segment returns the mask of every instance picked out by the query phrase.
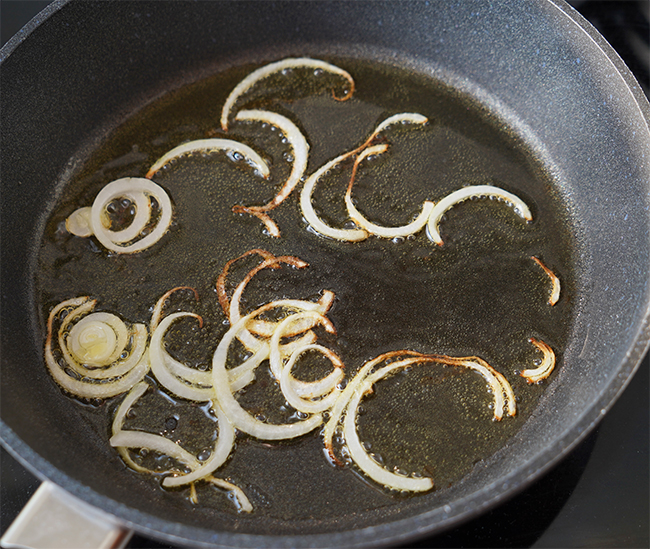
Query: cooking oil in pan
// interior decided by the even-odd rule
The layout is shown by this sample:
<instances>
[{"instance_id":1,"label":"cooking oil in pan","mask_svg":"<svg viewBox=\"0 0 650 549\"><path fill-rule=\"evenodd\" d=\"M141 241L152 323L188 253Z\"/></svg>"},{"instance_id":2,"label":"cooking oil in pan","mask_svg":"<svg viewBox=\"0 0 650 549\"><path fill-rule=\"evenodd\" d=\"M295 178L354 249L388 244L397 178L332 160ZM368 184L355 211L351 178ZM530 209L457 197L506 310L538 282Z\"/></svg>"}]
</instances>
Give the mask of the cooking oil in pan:
<instances>
[{"instance_id":1,"label":"cooking oil in pan","mask_svg":"<svg viewBox=\"0 0 650 549\"><path fill-rule=\"evenodd\" d=\"M388 151L361 164L352 192L357 207L370 220L389 227L411 222L427 199L435 202L465 185L494 185L514 193L528 203L534 219L528 223L502 202L484 199L464 202L450 209L440 224L443 246L432 243L423 231L406 238L341 242L316 234L300 214L299 187L271 214L282 234L271 238L257 218L232 212L233 205L263 204L271 200L292 169L291 148L273 126L232 123L227 135L219 127L220 110L229 92L254 66L231 69L169 93L142 108L112 132L64 188L48 222L39 259L37 286L44 320L55 304L80 294L98 298L98 307L133 322L149 323L153 305L169 288L191 286L199 294L173 297L178 308L201 314L204 326L186 318L166 338L169 352L195 369L208 369L215 347L229 326L217 302L215 282L226 262L255 247L305 260L309 268L261 271L248 285L242 307L246 311L280 298L318 299L326 289L336 294L329 316L337 334L320 336L344 360L347 380L367 361L383 353L403 349L433 354L481 357L509 381L517 398L517 415L494 422L494 399L481 375L464 368L439 364L417 364L376 384L374 393L363 398L357 422L360 440L376 460L392 471L433 478L435 494L447 489L496 452L521 428L554 375L541 384L527 384L519 372L535 367L541 355L528 338L542 339L554 349L559 370L572 321L574 286L571 228L549 175L524 142L483 106L427 77L393 67L351 59L333 60L353 75L357 88L346 102L333 99L326 74L324 84L301 70L267 79L240 107L278 111L296 122L310 145L307 175L335 157L362 144L381 120L397 112L416 112L428 117L427 125L399 125L384 132ZM352 463L336 468L325 458L320 435L316 432L288 442L265 442L239 434L233 455L216 474L241 486L258 514L283 520L341 517L351 513L404 503L404 495L385 490L363 476ZM141 253L120 255L107 252L96 240L72 236L64 230L65 219L79 206L90 205L103 186L119 177L143 177L154 161L181 142L215 136L239 140L262 152L271 167L271 179L263 180L237 159L222 153L181 158L154 178L170 195L175 210L172 226L159 242ZM125 428L151 431L179 442L202 460L207 456L217 433L209 407L170 396L149 377L152 388L127 418ZM334 227L349 227L344 198L352 167L349 161L332 170L317 185L312 198L318 216ZM263 364L254 383L237 398L252 414L271 422L288 421L293 413ZM196 522L212 509L236 512L221 492L199 483ZM77 407L108 439L112 413L120 402L119 396L100 408ZM542 258L561 279L562 291L558 304L549 306L550 281L531 256ZM146 466L166 470L169 459L136 451L133 459ZM346 446L335 436L335 451L345 463ZM187 487L175 494L190 508Z\"/></svg>"}]
</instances>

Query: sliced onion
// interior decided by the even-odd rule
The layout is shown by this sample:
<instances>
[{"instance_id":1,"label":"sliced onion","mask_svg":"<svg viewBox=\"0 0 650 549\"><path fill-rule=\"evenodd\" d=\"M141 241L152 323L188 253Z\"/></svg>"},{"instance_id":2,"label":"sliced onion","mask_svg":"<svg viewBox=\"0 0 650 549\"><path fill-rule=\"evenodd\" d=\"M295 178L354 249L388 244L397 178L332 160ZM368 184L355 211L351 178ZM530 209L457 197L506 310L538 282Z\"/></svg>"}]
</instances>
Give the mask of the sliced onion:
<instances>
[{"instance_id":1,"label":"sliced onion","mask_svg":"<svg viewBox=\"0 0 650 549\"><path fill-rule=\"evenodd\" d=\"M109 441L110 445L114 447L133 448L142 448L154 451L173 458L192 469L200 468L201 464L196 457L171 440L165 437L142 431L120 430L117 434L113 435Z\"/></svg>"},{"instance_id":2,"label":"sliced onion","mask_svg":"<svg viewBox=\"0 0 650 549\"><path fill-rule=\"evenodd\" d=\"M290 194L303 176L307 166L309 146L306 140L296 125L286 117L276 113L260 110L246 110L238 113L236 117L237 121L257 121L270 124L280 129L289 143L292 149L293 160L291 173L274 198L264 206L234 206L233 211L237 213L248 213L256 216L265 224L270 234L275 237L279 237L280 233L277 226L266 213L281 204Z\"/></svg>"},{"instance_id":3,"label":"sliced onion","mask_svg":"<svg viewBox=\"0 0 650 549\"><path fill-rule=\"evenodd\" d=\"M351 157L360 153L369 146L376 137L390 126L399 123L405 123L423 124L427 122L427 118L417 113L399 113L389 117L380 123L362 145L329 161L307 178L301 192L300 204L303 217L316 233L338 240L352 242L362 241L369 236L369 232L362 228L350 229L345 229L330 227L319 218L312 205L312 197L314 189L319 180L339 164Z\"/></svg>"},{"instance_id":4,"label":"sliced onion","mask_svg":"<svg viewBox=\"0 0 650 549\"><path fill-rule=\"evenodd\" d=\"M213 385L217 400L228 418L235 428L263 440L275 440L292 438L300 436L314 430L322 421L322 416L314 415L300 422L282 425L265 423L255 418L245 410L241 406L234 397L229 387L226 363L230 346L237 337L238 332L245 327L248 321L260 313L256 311L241 319L231 327L221 340L214 354L212 367Z\"/></svg>"},{"instance_id":5,"label":"sliced onion","mask_svg":"<svg viewBox=\"0 0 650 549\"><path fill-rule=\"evenodd\" d=\"M93 234L91 218L91 207L83 207L74 211L66 220L65 225L68 232L80 237L89 237Z\"/></svg>"},{"instance_id":6,"label":"sliced onion","mask_svg":"<svg viewBox=\"0 0 650 549\"><path fill-rule=\"evenodd\" d=\"M123 429L124 423L127 415L129 411L140 397L147 391L150 386L145 381L141 381L132 387L125 397L116 411L112 425L112 434L115 435ZM130 456L127 448L121 447L116 449L128 466L139 472L150 472L150 470L137 464Z\"/></svg>"},{"instance_id":7,"label":"sliced onion","mask_svg":"<svg viewBox=\"0 0 650 549\"><path fill-rule=\"evenodd\" d=\"M527 369L521 372L521 376L525 378L530 383L536 383L548 377L554 369L555 365L555 353L549 345L541 341L534 338L530 338L529 341L543 353L543 357L542 362L538 368L534 369Z\"/></svg>"},{"instance_id":8,"label":"sliced onion","mask_svg":"<svg viewBox=\"0 0 650 549\"><path fill-rule=\"evenodd\" d=\"M55 307L50 313L48 320L48 333L45 346L45 357L48 368L55 381L64 389L73 395L83 398L108 398L127 391L142 379L149 369L148 355L145 350L147 336L145 326L137 325L132 347L129 357L124 360L118 360L104 369L88 369L76 361L67 348L64 334L68 326L77 318L89 312L94 308L96 301L84 296L64 301ZM64 365L60 364L54 357L52 346L55 320L64 309L71 309L62 321L58 331L58 339ZM76 371L82 378L78 379L66 373L66 368Z\"/></svg>"},{"instance_id":9,"label":"sliced onion","mask_svg":"<svg viewBox=\"0 0 650 549\"><path fill-rule=\"evenodd\" d=\"M441 246L443 242L438 230L438 226L444 214L453 206L461 202L471 198L477 198L492 197L503 200L507 203L513 206L515 213L528 221L532 221L532 215L528 207L520 198L515 195L497 187L488 185L477 185L465 187L451 193L436 204L430 216L427 226L427 235L431 241Z\"/></svg>"},{"instance_id":10,"label":"sliced onion","mask_svg":"<svg viewBox=\"0 0 650 549\"><path fill-rule=\"evenodd\" d=\"M346 94L341 100L346 100L351 96L354 90L354 81L349 73L329 63L318 60L307 58L288 58L283 60L266 65L252 72L235 87L226 100L222 109L221 124L223 130L227 132L230 112L238 99L260 81L272 75L287 69L306 68L311 68L317 70L321 70L340 75L348 81L350 88Z\"/></svg>"},{"instance_id":11,"label":"sliced onion","mask_svg":"<svg viewBox=\"0 0 650 549\"><path fill-rule=\"evenodd\" d=\"M335 333L335 329L329 319L316 311L304 311L291 315L280 322L269 342L270 348L270 354L269 359L271 372L277 381L280 381L283 368L283 354L281 349L280 340L288 334L292 332L292 325L304 322L307 318L316 325L320 324L330 333ZM340 380L334 381L330 380L317 382L303 382L295 379L295 386L297 391L302 395L310 394L314 396L319 396L330 391ZM322 392L314 394L312 392L319 383L325 383L326 385ZM335 370L332 374L336 374ZM330 383L332 384L327 388Z\"/></svg>"},{"instance_id":12,"label":"sliced onion","mask_svg":"<svg viewBox=\"0 0 650 549\"><path fill-rule=\"evenodd\" d=\"M222 479L211 476L205 479L216 486L223 489L230 491L233 495L236 501L236 505L240 511L248 513L253 512L253 507L244 492L237 486L229 482Z\"/></svg>"},{"instance_id":13,"label":"sliced onion","mask_svg":"<svg viewBox=\"0 0 650 549\"><path fill-rule=\"evenodd\" d=\"M419 352L403 350L385 353L365 363L353 378L349 381L329 412L329 418L323 430L323 436L325 448L332 462L343 465L336 457L333 451L333 446L332 442L335 431L339 424L347 406L353 396L367 375L372 371L374 367L384 361L403 356L412 357L420 357L425 355Z\"/></svg>"},{"instance_id":14,"label":"sliced onion","mask_svg":"<svg viewBox=\"0 0 650 549\"><path fill-rule=\"evenodd\" d=\"M541 267L551 280L552 287L548 302L551 306L555 305L558 301L560 296L561 288L560 280L538 257L532 256L531 258Z\"/></svg>"},{"instance_id":15,"label":"sliced onion","mask_svg":"<svg viewBox=\"0 0 650 549\"><path fill-rule=\"evenodd\" d=\"M356 159L353 167L352 174L345 197L345 201L350 218L354 221L356 225L371 234L383 238L404 238L414 234L424 228L434 207L434 203L429 201L424 202L421 212L415 220L408 224L400 227L385 227L374 224L367 220L358 210L355 206L352 200L351 193L357 169L360 163L368 156L381 154L387 150L388 146L384 144L367 147L361 152Z\"/></svg>"},{"instance_id":16,"label":"sliced onion","mask_svg":"<svg viewBox=\"0 0 650 549\"><path fill-rule=\"evenodd\" d=\"M226 280L230 269L234 263L250 255L259 255L264 259L274 258L274 255L267 251L260 249L251 249L236 258L229 260L225 265L216 282L216 287L219 303L224 313L228 319L230 319L229 315L230 303L226 290Z\"/></svg>"},{"instance_id":17,"label":"sliced onion","mask_svg":"<svg viewBox=\"0 0 650 549\"><path fill-rule=\"evenodd\" d=\"M360 385L353 395L348 404L343 429L346 444L351 458L366 475L376 482L388 488L403 491L413 491L418 492L427 491L433 488L433 481L429 478L415 478L399 475L389 471L372 459L368 454L359 439L356 427L356 419L360 402L364 394L372 389L373 384L398 368L403 368L413 363L418 358L413 358L391 364L368 376Z\"/></svg>"},{"instance_id":18,"label":"sliced onion","mask_svg":"<svg viewBox=\"0 0 650 549\"><path fill-rule=\"evenodd\" d=\"M343 364L339 357L329 349L320 345L314 344L310 344L299 348L294 351L286 365L283 367L280 378L280 387L288 403L298 411L306 413L317 413L325 411L332 407L342 390L335 386L343 379ZM317 351L327 357L332 363L337 374L335 385L328 395L318 400L313 400L306 398L297 391L296 387L298 380L292 376L291 371L293 367L301 355L308 351Z\"/></svg>"},{"instance_id":19,"label":"sliced onion","mask_svg":"<svg viewBox=\"0 0 650 549\"><path fill-rule=\"evenodd\" d=\"M91 224L94 236L106 249L119 253L132 253L141 251L155 244L166 232L171 222L172 216L172 205L167 193L159 186L150 180L142 178L123 178L114 181L105 186L96 197L91 210ZM136 206L136 216L131 226L123 231L113 231L104 226L103 218L107 205L116 198L126 198L132 201ZM151 205L149 197L153 197L158 203L161 210L160 216L155 227L150 233L133 243L122 246L120 244L136 238L149 220L151 213ZM135 228L139 229L132 235ZM144 225L141 220L145 218Z\"/></svg>"},{"instance_id":20,"label":"sliced onion","mask_svg":"<svg viewBox=\"0 0 650 549\"><path fill-rule=\"evenodd\" d=\"M208 460L203 463L200 467L194 469L191 473L167 478L163 480L163 487L175 487L199 480L211 474L218 468L222 466L234 448L235 432L233 427L222 410L218 403L213 401L212 408L215 410L218 422L218 436L212 453Z\"/></svg>"},{"instance_id":21,"label":"sliced onion","mask_svg":"<svg viewBox=\"0 0 650 549\"><path fill-rule=\"evenodd\" d=\"M237 141L226 139L213 138L192 141L179 145L168 152L154 163L145 176L147 179L151 179L157 172L170 162L183 156L200 152L207 153L224 151L230 154L236 154L241 155L248 164L255 169L260 176L267 178L270 174L268 166L258 153L248 146Z\"/></svg>"},{"instance_id":22,"label":"sliced onion","mask_svg":"<svg viewBox=\"0 0 650 549\"><path fill-rule=\"evenodd\" d=\"M163 315L163 309L167 301L172 294L178 291L183 290L190 290L193 292L195 300L198 301L199 298L198 293L194 288L186 286L180 286L172 289L166 292L157 302L153 309L150 324L150 328L152 332L156 329Z\"/></svg>"},{"instance_id":23,"label":"sliced onion","mask_svg":"<svg viewBox=\"0 0 650 549\"><path fill-rule=\"evenodd\" d=\"M167 331L173 322L184 317L190 317L201 319L199 315L187 312L178 312L169 315L162 320L154 331L151 337L150 347L151 367L153 373L160 384L177 396L185 399L202 402L211 400L215 395L211 387L199 387L191 385L183 381L176 376L169 370L167 354L164 348L164 336Z\"/></svg>"},{"instance_id":24,"label":"sliced onion","mask_svg":"<svg viewBox=\"0 0 650 549\"><path fill-rule=\"evenodd\" d=\"M335 228L328 225L321 220L316 213L313 207L312 200L313 191L317 183L323 176L331 171L336 165L350 157L354 153L345 153L328 162L307 178L302 189L300 197L300 203L302 214L305 219L312 229L319 234L338 240L352 242L362 241L368 237L368 232L362 229L349 229Z\"/></svg>"}]
</instances>

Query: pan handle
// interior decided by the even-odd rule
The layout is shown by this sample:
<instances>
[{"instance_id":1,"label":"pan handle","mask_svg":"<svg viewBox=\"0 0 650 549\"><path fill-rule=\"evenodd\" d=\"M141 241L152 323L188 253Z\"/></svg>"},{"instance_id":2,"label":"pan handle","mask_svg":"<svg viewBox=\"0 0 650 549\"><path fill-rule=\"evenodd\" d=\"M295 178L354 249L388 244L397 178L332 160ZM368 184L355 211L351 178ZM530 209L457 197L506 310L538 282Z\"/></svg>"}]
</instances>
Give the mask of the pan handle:
<instances>
[{"instance_id":1,"label":"pan handle","mask_svg":"<svg viewBox=\"0 0 650 549\"><path fill-rule=\"evenodd\" d=\"M15 548L28 549L47 549L67 547L78 549L123 549L131 538L132 532L119 523L111 516L83 502L52 483L45 480L39 487L0 540L0 546L5 549Z\"/></svg>"}]
</instances>

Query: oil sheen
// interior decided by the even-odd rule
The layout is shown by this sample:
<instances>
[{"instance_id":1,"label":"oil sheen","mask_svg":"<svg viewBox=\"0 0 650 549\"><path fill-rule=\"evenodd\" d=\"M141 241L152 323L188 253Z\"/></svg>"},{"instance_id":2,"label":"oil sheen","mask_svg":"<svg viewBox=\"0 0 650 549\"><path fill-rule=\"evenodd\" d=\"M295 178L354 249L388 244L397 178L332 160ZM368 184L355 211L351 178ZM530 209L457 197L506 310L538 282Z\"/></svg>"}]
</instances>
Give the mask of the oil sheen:
<instances>
[{"instance_id":1,"label":"oil sheen","mask_svg":"<svg viewBox=\"0 0 650 549\"><path fill-rule=\"evenodd\" d=\"M374 393L363 399L357 427L362 441L386 467L433 477L435 498L493 455L520 429L562 366L562 354L573 320L572 298L575 293L571 228L552 179L522 138L482 105L431 78L401 69L353 59L332 59L353 75L357 88L349 101L335 101L330 90L341 83L334 76L298 69L261 81L235 108L263 108L283 114L296 123L310 144L308 175L329 160L362 144L381 120L397 112L417 112L429 118L426 126L396 125L383 134L389 151L361 164L352 193L357 207L369 220L386 226L408 224L419 212L424 200L436 201L465 185L496 185L521 197L531 207L533 222L526 222L503 202L471 199L451 209L440 224L443 246L433 244L423 231L406 239L389 240L372 237L358 243L339 242L314 233L301 216L298 187L271 215L281 230L281 238L270 237L256 217L232 213L232 206L268 203L291 170L290 148L277 128L233 122L226 134L218 127L222 104L233 87L256 66L232 68L165 94L131 115L88 156L62 191L48 221L39 258L37 285L43 320L56 303L85 294L98 299L98 310L110 311L131 322L149 322L153 305L169 288L192 286L200 296L176 294L170 307L199 313L205 321L201 329L191 318L178 323L167 339L168 351L192 367L208 369L215 348L228 327L217 301L215 282L226 262L255 247L308 261L308 268L260 271L247 288L242 308L247 311L279 298L317 299L323 290L333 290L337 300L328 314L338 333L321 340L343 359L348 380L366 361L382 353L402 349L456 356L480 356L509 380L517 397L517 416L493 422L492 397L483 378L469 370L433 364L417 365L377 384ZM337 469L324 457L321 436L316 432L286 443L266 443L240 435L230 460L216 473L244 489L257 513L275 519L334 519L349 513L402 504L406 495L392 493L367 480L351 465ZM102 186L119 177L142 177L157 159L181 142L209 137L235 138L259 151L271 167L271 177L264 181L244 163L221 153L183 157L153 177L170 195L174 208L173 225L161 241L139 254L111 255L94 240L69 235L64 229L65 218L78 207L90 205ZM210 451L217 431L208 407L174 398L158 387L145 395L128 417L125 426L171 436L196 455ZM320 180L312 198L319 217L335 227L349 223L344 202L351 166L348 161ZM263 363L255 381L238 399L252 413L278 423L293 415ZM557 354L557 369L545 383L529 385L519 374L542 356L528 340L531 336L547 342ZM70 403L108 438L113 413L122 397L92 406ZM198 484L199 506L235 514L235 506L213 487ZM530 256L541 257L563 282L560 302L549 306L550 280ZM146 466L167 468L166 458L134 454ZM175 494L189 508L187 487ZM162 490L154 475L149 480L150 490Z\"/></svg>"}]
</instances>

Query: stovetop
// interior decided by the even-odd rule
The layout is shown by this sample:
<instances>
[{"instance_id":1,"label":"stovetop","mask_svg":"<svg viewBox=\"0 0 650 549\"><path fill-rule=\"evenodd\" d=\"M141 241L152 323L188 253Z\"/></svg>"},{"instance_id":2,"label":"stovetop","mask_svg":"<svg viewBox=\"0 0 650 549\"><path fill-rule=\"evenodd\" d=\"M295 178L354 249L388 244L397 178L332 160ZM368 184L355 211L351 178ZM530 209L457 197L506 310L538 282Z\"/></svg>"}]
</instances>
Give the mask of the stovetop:
<instances>
[{"instance_id":1,"label":"stovetop","mask_svg":"<svg viewBox=\"0 0 650 549\"><path fill-rule=\"evenodd\" d=\"M650 400L650 363L647 355L627 389L598 427L557 466L536 482L502 505L471 521L441 534L410 543L407 547L492 548L530 547L537 548L584 547L595 548L604 547L626 548L650 546L650 482L649 478ZM647 95L650 87L648 36L650 0L571 0L571 4L603 34L626 62L641 84ZM40 482L2 449L0 456L0 532L4 532L38 486ZM0 0L0 38L3 44L50 1L28 0ZM171 548L175 547L136 534L128 544L129 548Z\"/></svg>"}]
</instances>

